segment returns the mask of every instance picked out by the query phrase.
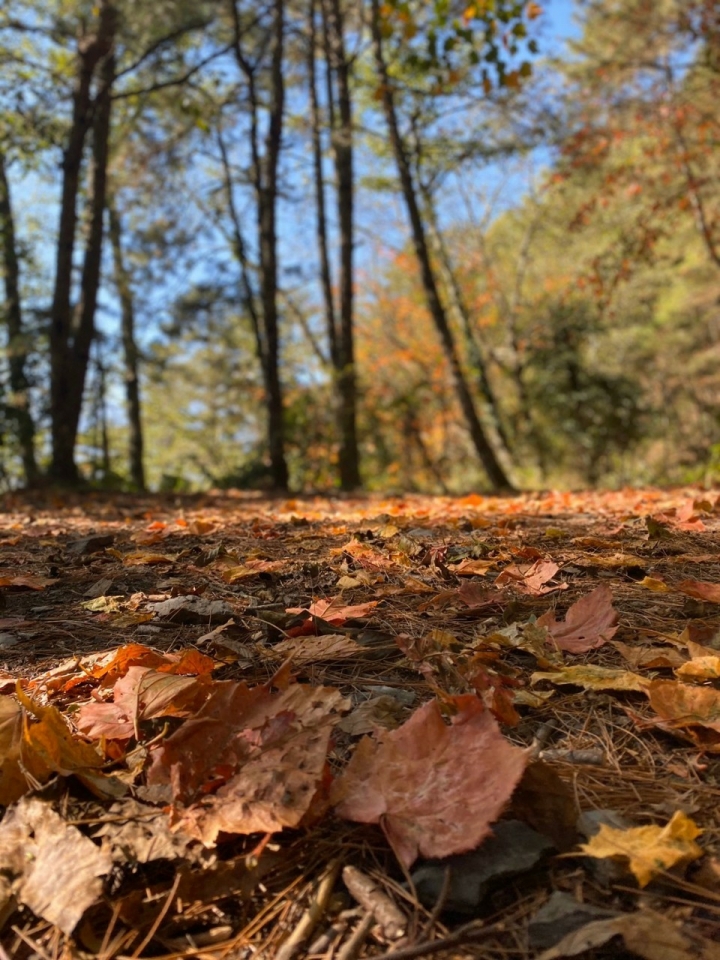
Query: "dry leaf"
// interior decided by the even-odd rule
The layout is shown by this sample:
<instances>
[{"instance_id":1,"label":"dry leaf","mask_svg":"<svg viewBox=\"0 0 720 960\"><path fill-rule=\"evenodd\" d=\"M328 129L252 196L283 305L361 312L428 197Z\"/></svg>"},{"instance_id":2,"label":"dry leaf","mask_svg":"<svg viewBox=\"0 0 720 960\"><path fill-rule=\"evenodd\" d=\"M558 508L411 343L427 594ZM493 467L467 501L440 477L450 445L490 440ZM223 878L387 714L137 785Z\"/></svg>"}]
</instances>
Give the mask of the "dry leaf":
<instances>
[{"instance_id":1,"label":"dry leaf","mask_svg":"<svg viewBox=\"0 0 720 960\"><path fill-rule=\"evenodd\" d=\"M292 614L300 614L307 613L311 616L318 617L331 624L337 626L343 625L347 620L366 618L377 606L379 601L370 601L363 604L350 606L344 605L339 597L318 600L306 608L289 608L286 612Z\"/></svg>"},{"instance_id":2,"label":"dry leaf","mask_svg":"<svg viewBox=\"0 0 720 960\"><path fill-rule=\"evenodd\" d=\"M14 895L39 917L60 928L65 934L70 935L87 908L99 897L102 891L102 878L113 868L109 852L96 845L75 827L68 824L45 802L33 797L20 800L18 804L8 809L0 825L0 871L12 877Z\"/></svg>"},{"instance_id":3,"label":"dry leaf","mask_svg":"<svg viewBox=\"0 0 720 960\"><path fill-rule=\"evenodd\" d=\"M672 588L667 585L663 580L645 576L642 580L638 582L638 585L653 592L660 593L666 593L671 592Z\"/></svg>"},{"instance_id":4,"label":"dry leaf","mask_svg":"<svg viewBox=\"0 0 720 960\"><path fill-rule=\"evenodd\" d=\"M550 586L545 586L557 573L560 569L558 565L552 561L546 560L538 560L531 565L511 565L505 568L498 576L495 581L496 586L511 584L521 591L533 596L540 596L555 591L567 588L567 584L563 583Z\"/></svg>"},{"instance_id":5,"label":"dry leaf","mask_svg":"<svg viewBox=\"0 0 720 960\"><path fill-rule=\"evenodd\" d=\"M602 690L606 689L645 692L651 683L648 679L628 671L601 667L588 664L584 665L566 667L552 672L536 672L531 675L531 684L544 680L548 680L555 684L571 684L579 686L585 689Z\"/></svg>"},{"instance_id":6,"label":"dry leaf","mask_svg":"<svg viewBox=\"0 0 720 960\"><path fill-rule=\"evenodd\" d=\"M676 865L688 863L704 855L702 848L693 841L702 832L696 823L678 810L664 827L651 825L621 830L602 824L597 834L580 848L584 853L595 858L624 857L628 859L630 868L641 887L645 887L654 877Z\"/></svg>"},{"instance_id":7,"label":"dry leaf","mask_svg":"<svg viewBox=\"0 0 720 960\"><path fill-rule=\"evenodd\" d=\"M715 680L720 679L720 656L714 655L695 657L684 663L675 670L675 675L682 679L707 680Z\"/></svg>"},{"instance_id":8,"label":"dry leaf","mask_svg":"<svg viewBox=\"0 0 720 960\"><path fill-rule=\"evenodd\" d=\"M540 954L538 960L557 960L564 957L571 957L603 945L616 936L621 936L628 951L647 960L720 960L720 946L701 937L685 935L669 917L647 910L640 910L635 913L594 921L569 934L553 947Z\"/></svg>"},{"instance_id":9,"label":"dry leaf","mask_svg":"<svg viewBox=\"0 0 720 960\"><path fill-rule=\"evenodd\" d=\"M673 668L682 666L686 661L686 657L673 647L663 646L634 646L613 640L612 645L618 650L626 661L634 668L654 669Z\"/></svg>"},{"instance_id":10,"label":"dry leaf","mask_svg":"<svg viewBox=\"0 0 720 960\"><path fill-rule=\"evenodd\" d=\"M649 683L646 688L651 706L662 720L668 721L673 728L697 725L709 728L720 733L720 691L711 687L690 685L668 680L657 680Z\"/></svg>"},{"instance_id":11,"label":"dry leaf","mask_svg":"<svg viewBox=\"0 0 720 960\"><path fill-rule=\"evenodd\" d=\"M287 659L292 658L293 663L297 665L323 661L341 660L356 657L362 658L366 652L364 647L351 638L343 634L328 634L315 637L294 637L286 639L275 645L268 651L273 658Z\"/></svg>"},{"instance_id":12,"label":"dry leaf","mask_svg":"<svg viewBox=\"0 0 720 960\"><path fill-rule=\"evenodd\" d=\"M612 594L609 587L603 584L570 606L567 612L565 622L557 621L551 611L538 618L537 625L546 627L549 633L548 642L565 651L573 653L583 653L601 646L611 638L617 630L618 615L612 605Z\"/></svg>"},{"instance_id":13,"label":"dry leaf","mask_svg":"<svg viewBox=\"0 0 720 960\"><path fill-rule=\"evenodd\" d=\"M297 826L308 809L323 776L330 733L347 703L334 688L292 684L282 690L272 691L270 683L250 689L244 683L218 682L199 712L153 750L153 763L148 773L149 785L169 785L185 830L208 846L214 843L219 833L275 832L286 826Z\"/></svg>"},{"instance_id":14,"label":"dry leaf","mask_svg":"<svg viewBox=\"0 0 720 960\"><path fill-rule=\"evenodd\" d=\"M495 720L474 695L463 695L450 700L457 711L449 725L444 722L437 700L420 707L400 729L379 734L377 741L366 737L359 744L347 768L333 786L332 800L339 816L364 823L380 823L398 858L409 868L419 854L428 857L443 857L473 849L489 834L491 824L497 819L519 780L530 757L529 752L513 745L503 737Z\"/></svg>"},{"instance_id":15,"label":"dry leaf","mask_svg":"<svg viewBox=\"0 0 720 960\"><path fill-rule=\"evenodd\" d=\"M720 603L720 584L710 582L693 580L685 580L677 584L676 589L686 595L699 600L715 603Z\"/></svg>"},{"instance_id":16,"label":"dry leaf","mask_svg":"<svg viewBox=\"0 0 720 960\"><path fill-rule=\"evenodd\" d=\"M20 575L11 577L0 577L0 588L29 589L38 591L43 589L58 582L57 579L46 578L27 575Z\"/></svg>"},{"instance_id":17,"label":"dry leaf","mask_svg":"<svg viewBox=\"0 0 720 960\"><path fill-rule=\"evenodd\" d=\"M139 739L139 723L164 716L187 717L197 709L208 694L209 686L196 678L134 666L129 668L125 676L116 682L113 691L113 703L94 701L85 704L80 708L77 718L77 727L91 739L101 739L124 740L134 736Z\"/></svg>"}]
</instances>

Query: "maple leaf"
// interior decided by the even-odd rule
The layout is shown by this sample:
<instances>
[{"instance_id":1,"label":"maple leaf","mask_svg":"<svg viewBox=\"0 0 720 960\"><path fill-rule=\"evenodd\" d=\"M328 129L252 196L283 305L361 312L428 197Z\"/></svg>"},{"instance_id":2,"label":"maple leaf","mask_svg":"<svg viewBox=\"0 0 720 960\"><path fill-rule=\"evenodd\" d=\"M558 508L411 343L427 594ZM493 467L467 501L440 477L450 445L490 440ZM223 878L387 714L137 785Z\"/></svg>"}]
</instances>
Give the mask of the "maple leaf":
<instances>
[{"instance_id":1,"label":"maple leaf","mask_svg":"<svg viewBox=\"0 0 720 960\"><path fill-rule=\"evenodd\" d=\"M617 630L618 615L612 605L612 594L609 587L603 584L573 604L568 610L564 622L555 620L554 614L550 611L538 618L537 625L546 627L549 633L548 642L565 651L573 653L583 653L601 646L611 638Z\"/></svg>"},{"instance_id":2,"label":"maple leaf","mask_svg":"<svg viewBox=\"0 0 720 960\"><path fill-rule=\"evenodd\" d=\"M170 785L177 809L186 804L187 810L180 814L185 831L210 846L221 833L273 832L288 826L297 826L306 813L323 778L330 735L340 713L349 706L336 689L291 683L281 690L271 690L272 682L250 689L246 684L227 681L214 684L210 695L199 711L153 751L153 763L148 773L149 785ZM286 682L284 676L275 678L276 685Z\"/></svg>"},{"instance_id":3,"label":"maple leaf","mask_svg":"<svg viewBox=\"0 0 720 960\"><path fill-rule=\"evenodd\" d=\"M622 830L601 823L599 832L587 843L581 846L583 852L594 858L625 857L629 860L629 865L640 886L644 887L657 875L679 863L687 863L703 855L703 849L693 841L702 832L693 821L680 811L676 811L670 821L663 827L651 825Z\"/></svg>"},{"instance_id":4,"label":"maple leaf","mask_svg":"<svg viewBox=\"0 0 720 960\"><path fill-rule=\"evenodd\" d=\"M519 780L530 758L530 752L513 745L503 737L495 720L475 695L461 695L448 700L457 711L448 726L443 719L438 702L434 700L419 708L405 724L396 730L380 733L377 741L366 736L359 744L347 768L333 786L331 799L339 816L364 823L380 823L399 860L408 868L420 854L427 857L443 857L473 849L490 833L490 825L497 819Z\"/></svg>"}]
</instances>

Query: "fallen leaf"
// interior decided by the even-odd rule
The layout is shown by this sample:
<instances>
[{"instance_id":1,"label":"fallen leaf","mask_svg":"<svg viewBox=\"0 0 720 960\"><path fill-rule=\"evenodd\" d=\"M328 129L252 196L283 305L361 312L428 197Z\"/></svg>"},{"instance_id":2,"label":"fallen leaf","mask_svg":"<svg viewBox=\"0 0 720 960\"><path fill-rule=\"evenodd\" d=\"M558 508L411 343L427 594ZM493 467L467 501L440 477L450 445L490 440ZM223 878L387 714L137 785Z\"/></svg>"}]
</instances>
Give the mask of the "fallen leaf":
<instances>
[{"instance_id":1,"label":"fallen leaf","mask_svg":"<svg viewBox=\"0 0 720 960\"><path fill-rule=\"evenodd\" d=\"M229 567L224 570L221 575L224 580L231 584L250 577L257 576L262 573L268 573L279 572L283 570L287 567L287 560L248 559L244 564Z\"/></svg>"},{"instance_id":2,"label":"fallen leaf","mask_svg":"<svg viewBox=\"0 0 720 960\"><path fill-rule=\"evenodd\" d=\"M110 872L113 864L109 852L98 846L61 818L49 804L35 797L21 799L18 804L8 809L0 825L0 871L12 876L14 896L39 917L56 926L69 936L86 910L100 897L103 885L102 878Z\"/></svg>"},{"instance_id":3,"label":"fallen leaf","mask_svg":"<svg viewBox=\"0 0 720 960\"><path fill-rule=\"evenodd\" d=\"M702 680L715 680L720 679L720 656L714 655L697 657L685 662L675 670L675 675L681 679Z\"/></svg>"},{"instance_id":4,"label":"fallen leaf","mask_svg":"<svg viewBox=\"0 0 720 960\"><path fill-rule=\"evenodd\" d=\"M117 681L113 689L113 703L92 701L83 705L77 714L77 726L84 734L92 739L106 738L116 740L125 740L134 736L140 740L139 723L164 716L187 717L198 708L209 692L207 685L203 685L194 677L162 672L145 667L134 666L129 668L125 676Z\"/></svg>"},{"instance_id":5,"label":"fallen leaf","mask_svg":"<svg viewBox=\"0 0 720 960\"><path fill-rule=\"evenodd\" d=\"M549 633L548 642L560 649L572 653L583 653L601 646L613 637L617 629L618 615L612 605L612 594L609 587L603 584L573 604L568 610L564 622L557 621L552 612L548 612L537 619L537 625L546 627Z\"/></svg>"},{"instance_id":6,"label":"fallen leaf","mask_svg":"<svg viewBox=\"0 0 720 960\"><path fill-rule=\"evenodd\" d=\"M318 617L335 626L343 625L347 620L356 619L365 619L374 609L380 601L370 601L363 604L346 606L342 603L341 598L336 597L328 600L324 599L316 601L307 608L288 608L286 612L292 614L300 614L307 613L311 616Z\"/></svg>"},{"instance_id":7,"label":"fallen leaf","mask_svg":"<svg viewBox=\"0 0 720 960\"><path fill-rule=\"evenodd\" d=\"M15 698L8 696L0 696L0 805L8 806L29 791L29 785L21 764L22 722L22 708Z\"/></svg>"},{"instance_id":8,"label":"fallen leaf","mask_svg":"<svg viewBox=\"0 0 720 960\"><path fill-rule=\"evenodd\" d=\"M613 640L612 645L618 650L626 661L634 668L654 669L673 668L679 667L686 662L687 658L674 647L664 646L634 646Z\"/></svg>"},{"instance_id":9,"label":"fallen leaf","mask_svg":"<svg viewBox=\"0 0 720 960\"><path fill-rule=\"evenodd\" d=\"M19 575L11 577L0 577L0 588L29 589L39 591L58 582L57 579L48 578L26 575Z\"/></svg>"},{"instance_id":10,"label":"fallen leaf","mask_svg":"<svg viewBox=\"0 0 720 960\"><path fill-rule=\"evenodd\" d=\"M176 556L155 553L133 552L121 556L124 565L152 565L173 564L177 560Z\"/></svg>"},{"instance_id":11,"label":"fallen leaf","mask_svg":"<svg viewBox=\"0 0 720 960\"><path fill-rule=\"evenodd\" d=\"M564 937L554 946L539 955L538 960L554 960L565 957L572 957L608 943L613 937L621 936L628 951L647 960L720 960L720 949L717 944L700 937L685 935L669 917L647 910L641 910L633 913L591 922Z\"/></svg>"},{"instance_id":12,"label":"fallen leaf","mask_svg":"<svg viewBox=\"0 0 720 960\"><path fill-rule=\"evenodd\" d=\"M379 727L387 729L396 729L399 725L399 718L403 712L403 706L398 700L391 696L384 695L363 702L338 723L338 729L353 736L369 733Z\"/></svg>"},{"instance_id":13,"label":"fallen leaf","mask_svg":"<svg viewBox=\"0 0 720 960\"><path fill-rule=\"evenodd\" d=\"M272 691L271 683L249 689L245 683L217 682L200 711L154 749L148 785L170 785L179 820L189 834L211 847L221 832L233 834L276 831L300 824L323 777L330 734L347 704L337 689L292 683L282 690Z\"/></svg>"},{"instance_id":14,"label":"fallen leaf","mask_svg":"<svg viewBox=\"0 0 720 960\"><path fill-rule=\"evenodd\" d=\"M499 586L507 584L511 584L521 591L532 596L539 596L562 589L567 589L567 583L561 583L546 587L547 582L554 577L560 569L558 565L552 561L546 560L538 560L531 565L511 565L505 568L498 576L495 581L495 585Z\"/></svg>"},{"instance_id":15,"label":"fallen leaf","mask_svg":"<svg viewBox=\"0 0 720 960\"><path fill-rule=\"evenodd\" d=\"M666 593L671 592L672 588L663 581L658 579L647 576L645 576L642 580L638 582L638 585L653 592L660 593Z\"/></svg>"},{"instance_id":16,"label":"fallen leaf","mask_svg":"<svg viewBox=\"0 0 720 960\"><path fill-rule=\"evenodd\" d=\"M692 580L684 580L677 584L677 590L692 598L714 603L720 603L720 584L711 582Z\"/></svg>"},{"instance_id":17,"label":"fallen leaf","mask_svg":"<svg viewBox=\"0 0 720 960\"><path fill-rule=\"evenodd\" d=\"M315 637L294 637L286 639L275 645L268 651L272 657L281 659L292 658L293 663L297 665L323 661L341 660L352 658L363 657L365 649L352 638L342 634L326 634Z\"/></svg>"},{"instance_id":18,"label":"fallen leaf","mask_svg":"<svg viewBox=\"0 0 720 960\"><path fill-rule=\"evenodd\" d=\"M602 690L608 689L645 692L652 682L641 676L628 671L589 665L570 666L551 672L534 672L531 677L531 683L535 684L541 680L547 680L556 684L570 684L579 686L585 689Z\"/></svg>"},{"instance_id":19,"label":"fallen leaf","mask_svg":"<svg viewBox=\"0 0 720 960\"><path fill-rule=\"evenodd\" d=\"M663 827L652 825L637 827L621 830L602 824L597 834L579 848L586 854L594 858L623 857L628 858L630 868L641 887L645 887L654 877L676 865L688 863L704 855L702 848L693 841L703 831L681 811L676 811L670 821Z\"/></svg>"},{"instance_id":20,"label":"fallen leaf","mask_svg":"<svg viewBox=\"0 0 720 960\"><path fill-rule=\"evenodd\" d=\"M466 558L459 563L455 564L448 564L448 569L457 576L483 576L490 571L497 568L497 560L489 560Z\"/></svg>"},{"instance_id":21,"label":"fallen leaf","mask_svg":"<svg viewBox=\"0 0 720 960\"><path fill-rule=\"evenodd\" d=\"M21 752L22 765L38 782L45 783L52 772L67 776L87 771L96 771L103 765L103 759L94 746L74 735L60 712L51 705L44 706L33 701L18 688L17 695L26 712L24 719ZM35 716L38 722L31 722L27 714Z\"/></svg>"},{"instance_id":22,"label":"fallen leaf","mask_svg":"<svg viewBox=\"0 0 720 960\"><path fill-rule=\"evenodd\" d=\"M495 720L474 695L462 695L449 701L457 711L448 726L443 719L438 702L434 700L419 708L403 726L394 731L379 733L377 741L366 737L358 745L348 766L335 783L331 797L339 817L366 823L380 823L400 862L409 867L420 854L427 857L443 857L473 849L490 833L490 825L497 819L519 780L530 757L529 752L513 745L503 737Z\"/></svg>"},{"instance_id":23,"label":"fallen leaf","mask_svg":"<svg viewBox=\"0 0 720 960\"><path fill-rule=\"evenodd\" d=\"M673 728L697 725L709 728L720 733L720 691L708 686L698 686L667 680L656 680L649 683L646 688L650 704L662 720L667 721Z\"/></svg>"}]
</instances>

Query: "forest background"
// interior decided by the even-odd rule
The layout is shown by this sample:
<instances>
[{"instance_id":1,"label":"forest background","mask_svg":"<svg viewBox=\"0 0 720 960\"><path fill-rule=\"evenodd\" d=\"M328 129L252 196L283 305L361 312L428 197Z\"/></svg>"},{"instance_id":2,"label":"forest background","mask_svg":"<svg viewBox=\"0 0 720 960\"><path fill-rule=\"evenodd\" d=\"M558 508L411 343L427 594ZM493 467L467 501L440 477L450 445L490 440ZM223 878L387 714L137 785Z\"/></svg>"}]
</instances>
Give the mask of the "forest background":
<instances>
[{"instance_id":1,"label":"forest background","mask_svg":"<svg viewBox=\"0 0 720 960\"><path fill-rule=\"evenodd\" d=\"M0 10L0 266L4 280L1 433L4 488L50 482L130 489L265 488L458 491L709 481L720 473L720 150L720 11L714 0L582 0L570 38L560 45L552 2L402 0L193 0L13 0Z\"/></svg>"}]
</instances>

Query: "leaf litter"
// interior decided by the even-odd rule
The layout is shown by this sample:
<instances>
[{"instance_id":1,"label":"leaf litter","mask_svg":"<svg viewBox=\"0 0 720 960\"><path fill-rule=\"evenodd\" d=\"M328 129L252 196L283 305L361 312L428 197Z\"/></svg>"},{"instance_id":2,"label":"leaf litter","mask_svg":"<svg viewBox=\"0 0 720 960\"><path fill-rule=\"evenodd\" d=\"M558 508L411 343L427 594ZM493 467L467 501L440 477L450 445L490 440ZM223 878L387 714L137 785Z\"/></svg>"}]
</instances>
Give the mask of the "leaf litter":
<instances>
[{"instance_id":1,"label":"leaf litter","mask_svg":"<svg viewBox=\"0 0 720 960\"><path fill-rule=\"evenodd\" d=\"M451 951L477 957L577 955L621 938L630 955L716 958L720 891L716 818L720 724L720 503L691 489L541 496L270 501L234 495L169 500L92 494L78 499L7 496L2 521L6 620L0 718L0 943L8 956L279 956L418 956ZM583 846L577 842L579 817L602 811L609 819ZM544 916L560 895L566 918L553 935Z\"/></svg>"}]
</instances>

